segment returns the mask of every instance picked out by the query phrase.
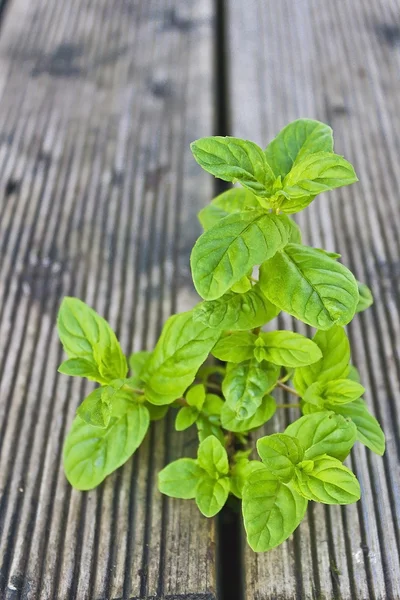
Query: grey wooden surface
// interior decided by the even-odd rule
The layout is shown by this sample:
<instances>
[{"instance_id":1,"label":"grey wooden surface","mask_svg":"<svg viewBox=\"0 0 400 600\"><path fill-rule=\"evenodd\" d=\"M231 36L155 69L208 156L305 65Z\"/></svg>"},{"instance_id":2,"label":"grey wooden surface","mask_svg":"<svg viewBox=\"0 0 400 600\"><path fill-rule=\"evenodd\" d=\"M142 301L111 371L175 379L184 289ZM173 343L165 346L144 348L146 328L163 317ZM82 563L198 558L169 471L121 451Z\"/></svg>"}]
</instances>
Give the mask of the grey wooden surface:
<instances>
[{"instance_id":1,"label":"grey wooden surface","mask_svg":"<svg viewBox=\"0 0 400 600\"><path fill-rule=\"evenodd\" d=\"M315 598L353 600L400 599L399 533L400 510L399 433L400 324L399 319L399 251L400 211L399 207L400 31L400 3L396 0L245 0L229 0L227 19L229 30L229 97L231 104L231 133L265 145L287 122L302 116L316 118L332 124L336 140L336 151L354 163L361 183L315 200L311 208L298 215L298 221L304 229L306 243L341 252L344 262L373 290L376 305L364 314L357 316L349 328L354 360L367 389L366 400L387 434L387 452L382 460L359 445L354 449L350 462L361 482L363 500L355 506L328 508L311 503L306 520L290 540L270 553L256 555L244 546L245 598L251 600ZM272 425L277 431L286 425L282 414ZM282 324L292 325L288 319Z\"/></svg>"},{"instance_id":2,"label":"grey wooden surface","mask_svg":"<svg viewBox=\"0 0 400 600\"><path fill-rule=\"evenodd\" d=\"M45 600L156 598L213 600L216 588L215 555L215 522L202 518L194 504L163 498L156 488L156 473L169 459L192 452L196 434L174 434L172 423L156 425L135 457L94 492L82 493L70 489L61 467L61 447L76 407L89 388L56 373L62 356L54 324L60 299L66 294L79 296L108 318L119 334L125 351L152 348L163 321L173 312L191 307L195 302L188 264L189 249L200 230L194 215L212 194L211 180L197 168L189 153L189 141L213 131L212 80L213 9L211 0L65 0L10 0L0 34L0 323L0 445L0 599Z\"/></svg>"}]
</instances>

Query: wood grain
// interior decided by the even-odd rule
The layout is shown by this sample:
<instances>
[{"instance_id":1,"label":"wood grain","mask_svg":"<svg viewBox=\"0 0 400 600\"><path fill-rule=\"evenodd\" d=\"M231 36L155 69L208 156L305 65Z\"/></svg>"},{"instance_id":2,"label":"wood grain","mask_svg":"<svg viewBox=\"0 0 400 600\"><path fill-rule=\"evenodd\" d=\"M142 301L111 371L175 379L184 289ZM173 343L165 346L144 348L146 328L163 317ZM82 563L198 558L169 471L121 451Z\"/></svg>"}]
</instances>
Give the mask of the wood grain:
<instances>
[{"instance_id":1,"label":"wood grain","mask_svg":"<svg viewBox=\"0 0 400 600\"><path fill-rule=\"evenodd\" d=\"M400 514L399 429L399 248L398 156L399 148L400 83L399 78L400 48L399 5L393 0L332 0L326 3L316 0L247 1L229 0L227 13L230 98L232 109L232 134L256 141L263 146L288 122L299 117L317 118L332 125L336 140L336 151L354 163L361 183L316 199L309 209L297 215L307 244L341 252L343 261L374 291L375 303L370 310L356 317L349 328L354 364L358 367L367 390L366 401L381 423L387 435L387 450L383 460L357 444L349 461L361 482L362 500L357 505L329 508L312 503L306 519L292 538L281 547L268 553L255 555L244 545L245 596L247 600L331 598L349 600L400 598L399 529ZM278 431L286 425L283 415L279 415L272 427ZM279 324L292 327L291 319L285 319Z\"/></svg>"},{"instance_id":2,"label":"wood grain","mask_svg":"<svg viewBox=\"0 0 400 600\"><path fill-rule=\"evenodd\" d=\"M213 11L212 0L114 0L30 0L12 0L8 6L0 37L0 379L0 597L5 599L62 600L149 598L215 599L216 584L215 561L215 524L201 517L194 503L163 499L156 489L156 474L165 463L179 455L192 454L196 443L195 434L175 434L172 421L155 424L136 456L95 491L87 493L74 492L65 480L61 463L62 444L77 405L91 387L56 373L62 355L55 328L56 313L62 296L75 295L87 301L115 327L126 352L153 346L162 324L171 313L191 307L196 301L189 273L189 249L200 230L195 215L212 194L210 179L198 169L189 152L189 141L212 132L214 113L212 83Z\"/></svg>"}]
</instances>

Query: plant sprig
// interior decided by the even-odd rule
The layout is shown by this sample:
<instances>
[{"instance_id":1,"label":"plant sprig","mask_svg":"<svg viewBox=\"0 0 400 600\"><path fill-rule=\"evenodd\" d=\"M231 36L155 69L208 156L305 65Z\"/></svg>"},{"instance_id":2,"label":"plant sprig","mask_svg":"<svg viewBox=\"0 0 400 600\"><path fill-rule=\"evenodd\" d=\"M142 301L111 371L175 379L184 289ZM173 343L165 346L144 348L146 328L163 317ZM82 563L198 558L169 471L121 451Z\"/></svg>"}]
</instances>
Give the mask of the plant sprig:
<instances>
[{"instance_id":1,"label":"plant sprig","mask_svg":"<svg viewBox=\"0 0 400 600\"><path fill-rule=\"evenodd\" d=\"M163 418L171 407L176 410L175 427L178 432L196 426L199 439L197 458L181 458L167 465L159 474L159 490L173 498L194 499L203 515L211 518L223 508L230 493L242 500L243 517L249 544L254 551L267 551L287 539L302 520L309 500L329 504L349 504L360 499L360 486L354 474L343 463L357 440L381 456L385 449L385 435L361 398L365 390L351 361L349 342L344 328L356 314L372 305L372 292L339 262L339 254L303 245L300 230L290 215L307 207L320 193L358 181L353 168L344 158L333 153L332 129L319 121L300 119L286 126L264 151L252 142L230 137L211 137L199 139L190 146L197 162L208 172L226 181L241 184L216 197L198 216L204 230L192 250L191 265L194 284L203 300L190 311L168 318L153 352L141 351L126 358L113 331L104 319L77 298L64 298L58 317L58 332L68 359L58 368L62 374L84 377L100 384L80 405L64 446L64 467L69 482L82 491L94 488L133 454L145 437L151 421ZM252 438L251 434L272 418L277 408L299 407L303 414L282 432L262 437L256 443L260 460L251 460ZM261 331L261 327L275 318L282 310L317 330L312 340L292 331ZM277 404L272 394L276 387L294 395L294 403ZM224 364L205 364L210 355Z\"/></svg>"}]
</instances>

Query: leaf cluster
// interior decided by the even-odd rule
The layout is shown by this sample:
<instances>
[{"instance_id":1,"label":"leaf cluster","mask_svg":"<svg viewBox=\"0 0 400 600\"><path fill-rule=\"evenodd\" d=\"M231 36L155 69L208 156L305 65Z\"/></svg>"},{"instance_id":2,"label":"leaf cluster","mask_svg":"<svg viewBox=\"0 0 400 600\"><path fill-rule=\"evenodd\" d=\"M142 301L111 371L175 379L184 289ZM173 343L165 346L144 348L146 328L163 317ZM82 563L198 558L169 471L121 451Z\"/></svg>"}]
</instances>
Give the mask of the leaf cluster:
<instances>
[{"instance_id":1,"label":"leaf cluster","mask_svg":"<svg viewBox=\"0 0 400 600\"><path fill-rule=\"evenodd\" d=\"M208 173L239 186L229 189L200 211L199 218L204 230L194 247L190 258L194 284L202 300L190 311L169 317L153 350L133 353L127 360L110 325L81 300L65 297L58 315L58 332L67 357L58 370L63 374L84 377L98 384L79 407L64 446L64 467L69 482L80 490L92 489L133 454L145 438L150 422L164 417L169 410L175 410L175 427L178 432L195 426L199 440L197 457L180 458L166 466L159 474L159 491L175 498L194 499L202 514L211 518L223 508L230 493L242 500L243 518L249 544L256 551L267 551L284 541L301 522L309 501L331 504L348 504L360 499L360 486L354 474L343 463L357 440L381 456L385 448L384 434L362 398L365 391L351 362L349 342L344 328L356 314L372 305L372 294L339 260L339 254L303 244L300 230L291 215L307 207L321 193L358 181L351 163L334 153L331 128L317 121L302 118L286 126L264 150L252 142L231 137L204 137L191 145L194 158ZM281 432L259 438L257 442L258 460L251 460L253 432L271 419L278 407L272 391L279 386L292 392L303 415ZM290 330L260 330L283 311L317 330L312 339ZM209 355L222 362L209 364Z\"/></svg>"}]
</instances>

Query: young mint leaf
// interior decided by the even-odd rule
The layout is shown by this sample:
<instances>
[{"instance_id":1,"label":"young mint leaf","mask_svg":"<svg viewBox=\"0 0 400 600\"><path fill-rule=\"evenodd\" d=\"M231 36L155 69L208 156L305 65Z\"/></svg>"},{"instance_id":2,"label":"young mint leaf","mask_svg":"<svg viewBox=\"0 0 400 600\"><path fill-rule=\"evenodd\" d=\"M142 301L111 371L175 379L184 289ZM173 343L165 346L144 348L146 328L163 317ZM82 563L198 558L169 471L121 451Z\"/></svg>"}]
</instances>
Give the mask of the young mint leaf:
<instances>
[{"instance_id":1,"label":"young mint leaf","mask_svg":"<svg viewBox=\"0 0 400 600\"><path fill-rule=\"evenodd\" d=\"M232 188L219 195L211 201L211 203L201 210L198 214L199 220L204 230L208 230L223 218L232 213L250 209L259 209L260 205L255 195L249 190L241 188Z\"/></svg>"},{"instance_id":2,"label":"young mint leaf","mask_svg":"<svg viewBox=\"0 0 400 600\"><path fill-rule=\"evenodd\" d=\"M210 436L214 436L224 445L225 439L224 434L220 426L220 419L213 416L210 417L202 413L198 418L196 422L196 426L198 430L198 436L201 443Z\"/></svg>"},{"instance_id":3,"label":"young mint leaf","mask_svg":"<svg viewBox=\"0 0 400 600\"><path fill-rule=\"evenodd\" d=\"M230 472L230 492L241 500L243 489L251 473L258 469L263 467L262 463L256 460L250 461L248 460L247 456L241 456L238 452L234 457L234 464ZM249 453L244 452L241 454L245 455Z\"/></svg>"},{"instance_id":4,"label":"young mint leaf","mask_svg":"<svg viewBox=\"0 0 400 600\"><path fill-rule=\"evenodd\" d=\"M210 477L216 477L227 474L229 470L228 457L226 450L219 440L213 436L209 436L203 441L201 443L198 450L198 465L205 470Z\"/></svg>"},{"instance_id":5,"label":"young mint leaf","mask_svg":"<svg viewBox=\"0 0 400 600\"><path fill-rule=\"evenodd\" d=\"M265 363L259 364L254 359L247 362L243 362L233 366L227 373L222 384L222 390L227 404L236 414L236 419L249 419L255 414L262 401L265 394L269 392L276 382L279 375L279 367Z\"/></svg>"},{"instance_id":6,"label":"young mint leaf","mask_svg":"<svg viewBox=\"0 0 400 600\"><path fill-rule=\"evenodd\" d=\"M182 407L179 411L176 417L175 423L175 427L176 431L182 431L187 429L195 423L199 415L199 411L197 409L190 407Z\"/></svg>"},{"instance_id":7,"label":"young mint leaf","mask_svg":"<svg viewBox=\"0 0 400 600\"><path fill-rule=\"evenodd\" d=\"M160 405L169 404L181 396L193 381L200 366L204 362L220 335L218 330L211 329L200 323L194 322L192 312L187 312L170 317L164 326L162 333L147 365L145 376L145 396L149 402Z\"/></svg>"},{"instance_id":8,"label":"young mint leaf","mask_svg":"<svg viewBox=\"0 0 400 600\"><path fill-rule=\"evenodd\" d=\"M224 403L221 413L221 421L222 425L226 430L234 432L247 432L251 430L256 429L271 419L275 412L276 408L276 401L271 395L265 395L262 400L260 405L252 416L246 419L238 419L235 411L226 403Z\"/></svg>"},{"instance_id":9,"label":"young mint leaf","mask_svg":"<svg viewBox=\"0 0 400 600\"><path fill-rule=\"evenodd\" d=\"M225 330L249 330L263 325L277 316L280 311L277 307L270 303L268 299L263 294L259 285L255 285L254 287L244 293L239 293L231 291L226 293L218 299L210 301L205 301L196 306L193 311L194 320L202 322L210 327Z\"/></svg>"},{"instance_id":10,"label":"young mint leaf","mask_svg":"<svg viewBox=\"0 0 400 600\"><path fill-rule=\"evenodd\" d=\"M275 177L262 149L253 142L247 141L232 137L213 136L199 139L191 144L191 149L195 159L202 168L220 179L234 183L238 182L244 187L260 197L269 197Z\"/></svg>"},{"instance_id":11,"label":"young mint leaf","mask_svg":"<svg viewBox=\"0 0 400 600\"><path fill-rule=\"evenodd\" d=\"M204 404L202 407L202 412L209 416L216 415L220 415L223 407L225 404L221 398L215 394L207 394L205 400Z\"/></svg>"},{"instance_id":12,"label":"young mint leaf","mask_svg":"<svg viewBox=\"0 0 400 600\"><path fill-rule=\"evenodd\" d=\"M297 439L305 449L304 459L311 460L323 454L327 454L342 461L347 457L356 440L357 432L354 423L347 419L330 411L325 411L306 415L295 421L286 428L285 433Z\"/></svg>"},{"instance_id":13,"label":"young mint leaf","mask_svg":"<svg viewBox=\"0 0 400 600\"><path fill-rule=\"evenodd\" d=\"M313 339L322 352L322 358L317 362L305 367L297 368L295 372L294 381L295 388L299 393L303 395L307 389L315 382L319 381L325 383L332 380L345 379L348 377L350 370L350 348L347 336L343 327L335 326L326 331L319 330L316 334Z\"/></svg>"},{"instance_id":14,"label":"young mint leaf","mask_svg":"<svg viewBox=\"0 0 400 600\"><path fill-rule=\"evenodd\" d=\"M357 429L357 439L375 453L381 456L385 453L385 435L375 417L370 413L366 404L362 399L360 399L345 405L338 405L328 407L336 413L342 415L344 418L349 419L354 423Z\"/></svg>"},{"instance_id":15,"label":"young mint leaf","mask_svg":"<svg viewBox=\"0 0 400 600\"><path fill-rule=\"evenodd\" d=\"M112 412L111 403L106 396L103 400L102 396L105 388L97 388L87 396L77 410L77 415L88 424L94 427L105 428L108 426Z\"/></svg>"},{"instance_id":16,"label":"young mint leaf","mask_svg":"<svg viewBox=\"0 0 400 600\"><path fill-rule=\"evenodd\" d=\"M201 513L207 517L213 517L222 509L226 502L230 491L230 482L228 477L216 479L206 476L201 479L201 480L196 489L196 503Z\"/></svg>"},{"instance_id":17,"label":"young mint leaf","mask_svg":"<svg viewBox=\"0 0 400 600\"><path fill-rule=\"evenodd\" d=\"M348 504L353 503L359 500L361 495L359 483L354 474L338 460L325 454L314 459L312 469L302 470L299 464L293 485L298 492L307 499L326 504Z\"/></svg>"},{"instance_id":18,"label":"young mint leaf","mask_svg":"<svg viewBox=\"0 0 400 600\"><path fill-rule=\"evenodd\" d=\"M235 332L235 333L221 338L214 347L212 351L212 355L221 360L229 362L236 362L236 363L252 359L254 351L254 346L257 336L249 332Z\"/></svg>"},{"instance_id":19,"label":"young mint leaf","mask_svg":"<svg viewBox=\"0 0 400 600\"><path fill-rule=\"evenodd\" d=\"M280 176L284 178L292 168L294 164L309 155L318 152L333 152L333 138L332 129L327 125L318 121L307 119L299 119L292 122L280 131L276 138L266 147L265 154L268 162L271 166L276 177Z\"/></svg>"},{"instance_id":20,"label":"young mint leaf","mask_svg":"<svg viewBox=\"0 0 400 600\"><path fill-rule=\"evenodd\" d=\"M57 321L58 333L64 349L70 359L82 359L78 362L65 362L60 368L65 372L69 370L69 374L81 374L84 370L87 378L103 384L113 379L124 378L127 373L127 363L116 336L106 321L82 301L76 298L67 297L63 299L59 311Z\"/></svg>"},{"instance_id":21,"label":"young mint leaf","mask_svg":"<svg viewBox=\"0 0 400 600\"><path fill-rule=\"evenodd\" d=\"M59 372L66 375L84 377L88 379L93 381L97 381L101 380L100 383L105 383L99 372L98 366L93 362L87 359L81 358L72 358L66 360L59 366L58 371Z\"/></svg>"},{"instance_id":22,"label":"young mint leaf","mask_svg":"<svg viewBox=\"0 0 400 600\"><path fill-rule=\"evenodd\" d=\"M345 325L353 318L358 301L358 292L356 280L348 269L336 261L310 247L303 246L296 244L288 244L283 251L277 252L275 256L263 264L260 270L260 284L264 293L270 301L281 309L311 326L325 330L335 325Z\"/></svg>"},{"instance_id":23,"label":"young mint leaf","mask_svg":"<svg viewBox=\"0 0 400 600\"><path fill-rule=\"evenodd\" d=\"M134 386L140 387L141 383L142 383L144 374L148 363L150 359L152 352L148 351L139 351L130 355L128 360L129 366L133 374L130 379L133 387Z\"/></svg>"},{"instance_id":24,"label":"young mint leaf","mask_svg":"<svg viewBox=\"0 0 400 600\"><path fill-rule=\"evenodd\" d=\"M289 482L292 478L294 474L296 464L303 460L304 450L297 439L288 435L279 433L260 438L257 442L257 451L262 461L269 471L277 478L285 482Z\"/></svg>"},{"instance_id":25,"label":"young mint leaf","mask_svg":"<svg viewBox=\"0 0 400 600\"><path fill-rule=\"evenodd\" d=\"M373 303L373 298L371 290L364 284L360 282L357 282L359 294L359 301L356 308L356 313L361 312L365 310L370 307Z\"/></svg>"},{"instance_id":26,"label":"young mint leaf","mask_svg":"<svg viewBox=\"0 0 400 600\"><path fill-rule=\"evenodd\" d=\"M255 266L272 257L275 253L286 245L291 231L291 227L285 215L276 215L260 210L248 210L238 213L234 213L224 218L199 237L191 253L191 266L193 279L195 287L200 296L206 300L214 300L220 297L245 275Z\"/></svg>"},{"instance_id":27,"label":"young mint leaf","mask_svg":"<svg viewBox=\"0 0 400 600\"><path fill-rule=\"evenodd\" d=\"M66 440L63 451L64 467L67 478L72 486L80 490L88 490L95 487L104 480L106 476L126 462L140 445L143 440L148 428L150 420L149 413L145 406L131 401L131 396L121 390L113 396L111 417L107 427L102 429L88 425L81 417L76 416Z\"/></svg>"},{"instance_id":28,"label":"young mint leaf","mask_svg":"<svg viewBox=\"0 0 400 600\"><path fill-rule=\"evenodd\" d=\"M199 384L190 388L186 394L185 398L187 403L192 407L196 408L199 412L201 410L204 404L206 397L206 392L204 384Z\"/></svg>"},{"instance_id":29,"label":"young mint leaf","mask_svg":"<svg viewBox=\"0 0 400 600\"><path fill-rule=\"evenodd\" d=\"M365 390L363 386L356 382L346 379L340 379L331 381L325 383L321 382L315 382L307 389L303 397L304 402L310 403L322 408L327 405L345 404L354 401L361 397Z\"/></svg>"},{"instance_id":30,"label":"young mint leaf","mask_svg":"<svg viewBox=\"0 0 400 600\"><path fill-rule=\"evenodd\" d=\"M160 492L171 497L185 499L195 499L197 487L201 480L206 474L198 465L196 460L188 458L181 458L169 464L160 471L158 475L158 487Z\"/></svg>"},{"instance_id":31,"label":"young mint leaf","mask_svg":"<svg viewBox=\"0 0 400 600\"><path fill-rule=\"evenodd\" d=\"M358 181L354 169L350 163L342 157L330 152L319 152L308 155L297 161L283 181L283 192L284 196L280 206L283 211L289 213L297 212L308 206L315 196L325 191L333 190L338 187L349 185Z\"/></svg>"},{"instance_id":32,"label":"young mint leaf","mask_svg":"<svg viewBox=\"0 0 400 600\"><path fill-rule=\"evenodd\" d=\"M302 335L289 331L274 331L266 333L260 333L256 342L256 346L254 354L258 361L265 360L280 366L290 367L297 367L314 363L322 357L321 351L315 343Z\"/></svg>"},{"instance_id":33,"label":"young mint leaf","mask_svg":"<svg viewBox=\"0 0 400 600\"><path fill-rule=\"evenodd\" d=\"M306 512L308 501L296 491L277 479L265 466L261 467L250 474L243 490L243 514L248 543L255 552L265 552L277 546L289 537L300 523Z\"/></svg>"},{"instance_id":34,"label":"young mint leaf","mask_svg":"<svg viewBox=\"0 0 400 600\"><path fill-rule=\"evenodd\" d=\"M247 292L252 289L252 285L251 281L248 275L244 276L237 282L232 286L230 291L235 293L238 294L243 294Z\"/></svg>"}]
</instances>

